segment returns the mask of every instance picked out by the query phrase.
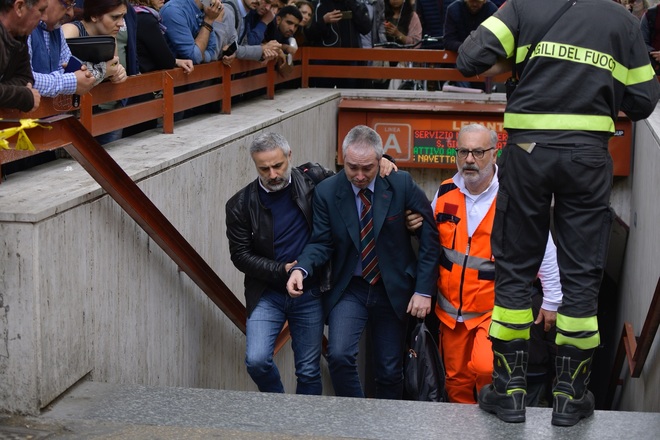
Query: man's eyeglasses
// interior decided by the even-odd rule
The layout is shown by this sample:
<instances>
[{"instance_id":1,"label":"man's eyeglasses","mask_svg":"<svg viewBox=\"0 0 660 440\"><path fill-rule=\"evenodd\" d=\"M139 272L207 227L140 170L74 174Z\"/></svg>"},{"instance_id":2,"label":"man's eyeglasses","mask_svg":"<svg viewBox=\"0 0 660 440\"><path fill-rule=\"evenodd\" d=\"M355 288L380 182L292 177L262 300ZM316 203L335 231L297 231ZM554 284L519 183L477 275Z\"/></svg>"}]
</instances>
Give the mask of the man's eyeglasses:
<instances>
[{"instance_id":1,"label":"man's eyeglasses","mask_svg":"<svg viewBox=\"0 0 660 440\"><path fill-rule=\"evenodd\" d=\"M68 1L64 0L59 0L60 2L67 10L72 8L75 7L76 1L77 0L72 0Z\"/></svg>"},{"instance_id":2,"label":"man's eyeglasses","mask_svg":"<svg viewBox=\"0 0 660 440\"><path fill-rule=\"evenodd\" d=\"M472 154L475 159L483 159L485 152L495 149L493 148L489 148L487 149L478 149L474 150L464 149L457 149L456 151L457 157L463 159L467 158L470 153Z\"/></svg>"}]
</instances>

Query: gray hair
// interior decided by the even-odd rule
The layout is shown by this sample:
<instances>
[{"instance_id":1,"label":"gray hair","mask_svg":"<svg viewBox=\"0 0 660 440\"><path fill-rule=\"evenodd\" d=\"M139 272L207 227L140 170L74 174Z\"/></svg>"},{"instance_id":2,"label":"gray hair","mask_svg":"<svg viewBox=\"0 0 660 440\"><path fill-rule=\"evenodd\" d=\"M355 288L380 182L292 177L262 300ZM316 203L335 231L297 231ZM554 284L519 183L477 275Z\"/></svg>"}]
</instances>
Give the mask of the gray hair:
<instances>
[{"instance_id":1,"label":"gray hair","mask_svg":"<svg viewBox=\"0 0 660 440\"><path fill-rule=\"evenodd\" d=\"M16 0L3 0L1 1L0 2L0 12L6 12L10 11L13 7ZM24 0L25 5L30 9L36 5L40 0Z\"/></svg>"},{"instance_id":2,"label":"gray hair","mask_svg":"<svg viewBox=\"0 0 660 440\"><path fill-rule=\"evenodd\" d=\"M359 149L372 148L376 152L377 160L381 159L383 155L383 147L382 140L378 133L369 127L362 125L358 125L349 131L349 132L344 139L342 146L344 160L349 149Z\"/></svg>"},{"instance_id":3,"label":"gray hair","mask_svg":"<svg viewBox=\"0 0 660 440\"><path fill-rule=\"evenodd\" d=\"M260 135L251 143L249 151L251 155L257 153L274 150L278 148L281 149L285 156L288 156L291 150L289 143L281 134L273 132L267 132Z\"/></svg>"},{"instance_id":4,"label":"gray hair","mask_svg":"<svg viewBox=\"0 0 660 440\"><path fill-rule=\"evenodd\" d=\"M462 127L457 136L457 141L460 146L460 139L463 133L484 132L488 132L490 136L490 148L496 148L498 140L498 134L493 130L486 127L482 124L476 123L472 123Z\"/></svg>"}]
</instances>

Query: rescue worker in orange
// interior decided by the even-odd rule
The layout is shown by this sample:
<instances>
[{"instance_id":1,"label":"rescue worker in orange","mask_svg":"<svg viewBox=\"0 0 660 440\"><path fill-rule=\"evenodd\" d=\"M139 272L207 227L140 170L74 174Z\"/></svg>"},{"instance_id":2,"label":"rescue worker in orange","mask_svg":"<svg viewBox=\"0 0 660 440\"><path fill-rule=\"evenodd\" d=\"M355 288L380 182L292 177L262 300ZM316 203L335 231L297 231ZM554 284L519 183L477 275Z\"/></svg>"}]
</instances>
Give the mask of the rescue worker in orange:
<instances>
[{"instance_id":1,"label":"rescue worker in orange","mask_svg":"<svg viewBox=\"0 0 660 440\"><path fill-rule=\"evenodd\" d=\"M497 133L480 124L469 124L458 132L456 155L458 172L451 178L442 183L432 202L442 250L440 261L438 285L439 296L435 311L440 321L440 346L446 370L446 388L450 402L459 403L477 403L475 392L492 382L493 355L488 333L494 302L494 262L491 249L490 239L496 204L495 200L499 186L497 176ZM549 237L543 262L538 273L545 293L542 308L536 319L536 323L544 322L544 327L547 332L555 322L557 309L562 299L555 245ZM421 220L412 213L408 219L411 227L415 227Z\"/></svg>"}]
</instances>

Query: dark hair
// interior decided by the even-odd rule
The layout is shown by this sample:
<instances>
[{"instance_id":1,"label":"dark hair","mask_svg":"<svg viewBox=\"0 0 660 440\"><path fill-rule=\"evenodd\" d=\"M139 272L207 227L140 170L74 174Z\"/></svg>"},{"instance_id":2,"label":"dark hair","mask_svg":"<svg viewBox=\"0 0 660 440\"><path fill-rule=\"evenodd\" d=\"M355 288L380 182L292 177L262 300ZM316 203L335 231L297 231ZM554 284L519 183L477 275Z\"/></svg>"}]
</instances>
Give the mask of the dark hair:
<instances>
[{"instance_id":1,"label":"dark hair","mask_svg":"<svg viewBox=\"0 0 660 440\"><path fill-rule=\"evenodd\" d=\"M384 15L385 19L391 23L396 25L399 31L406 35L409 33L409 27L412 16L414 10L411 4L411 0L404 0L401 7L400 16L398 22L393 23L393 19L394 11L390 4L390 0L384 0ZM392 38L388 36L388 41Z\"/></svg>"},{"instance_id":2,"label":"dark hair","mask_svg":"<svg viewBox=\"0 0 660 440\"><path fill-rule=\"evenodd\" d=\"M298 19L300 22L302 19L302 15L300 11L296 6L292 5L287 5L279 10L277 16L283 18L287 16L285 15L291 15Z\"/></svg>"},{"instance_id":3,"label":"dark hair","mask_svg":"<svg viewBox=\"0 0 660 440\"><path fill-rule=\"evenodd\" d=\"M12 9L14 4L15 4L16 0L1 0L0 3L0 12L7 12ZM25 3L28 8L31 8L37 4L40 0L24 0Z\"/></svg>"},{"instance_id":4,"label":"dark hair","mask_svg":"<svg viewBox=\"0 0 660 440\"><path fill-rule=\"evenodd\" d=\"M122 5L126 6L128 8L128 0L85 0L83 8L83 21L91 21L91 17L98 17L103 15L117 8Z\"/></svg>"}]
</instances>

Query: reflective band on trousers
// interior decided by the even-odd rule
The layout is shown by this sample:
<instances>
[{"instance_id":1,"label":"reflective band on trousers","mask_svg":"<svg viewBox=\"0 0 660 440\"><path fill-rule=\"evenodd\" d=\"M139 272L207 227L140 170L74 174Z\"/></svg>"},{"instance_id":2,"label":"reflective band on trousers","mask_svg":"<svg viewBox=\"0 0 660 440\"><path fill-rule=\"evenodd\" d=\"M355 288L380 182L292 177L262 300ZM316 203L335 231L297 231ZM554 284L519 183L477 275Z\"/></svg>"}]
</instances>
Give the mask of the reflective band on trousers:
<instances>
[{"instance_id":1,"label":"reflective band on trousers","mask_svg":"<svg viewBox=\"0 0 660 440\"><path fill-rule=\"evenodd\" d=\"M557 345L571 345L583 350L595 348L599 346L600 340L597 317L595 316L580 318L570 317L557 313L557 323L556 321L557 331L556 341Z\"/></svg>"},{"instance_id":2,"label":"reflective band on trousers","mask_svg":"<svg viewBox=\"0 0 660 440\"><path fill-rule=\"evenodd\" d=\"M494 338L505 341L509 341L517 339L529 340L530 336L530 328L533 323L533 314L531 308L522 310L507 309L496 305L493 310L491 325L489 329L489 335Z\"/></svg>"}]
</instances>

